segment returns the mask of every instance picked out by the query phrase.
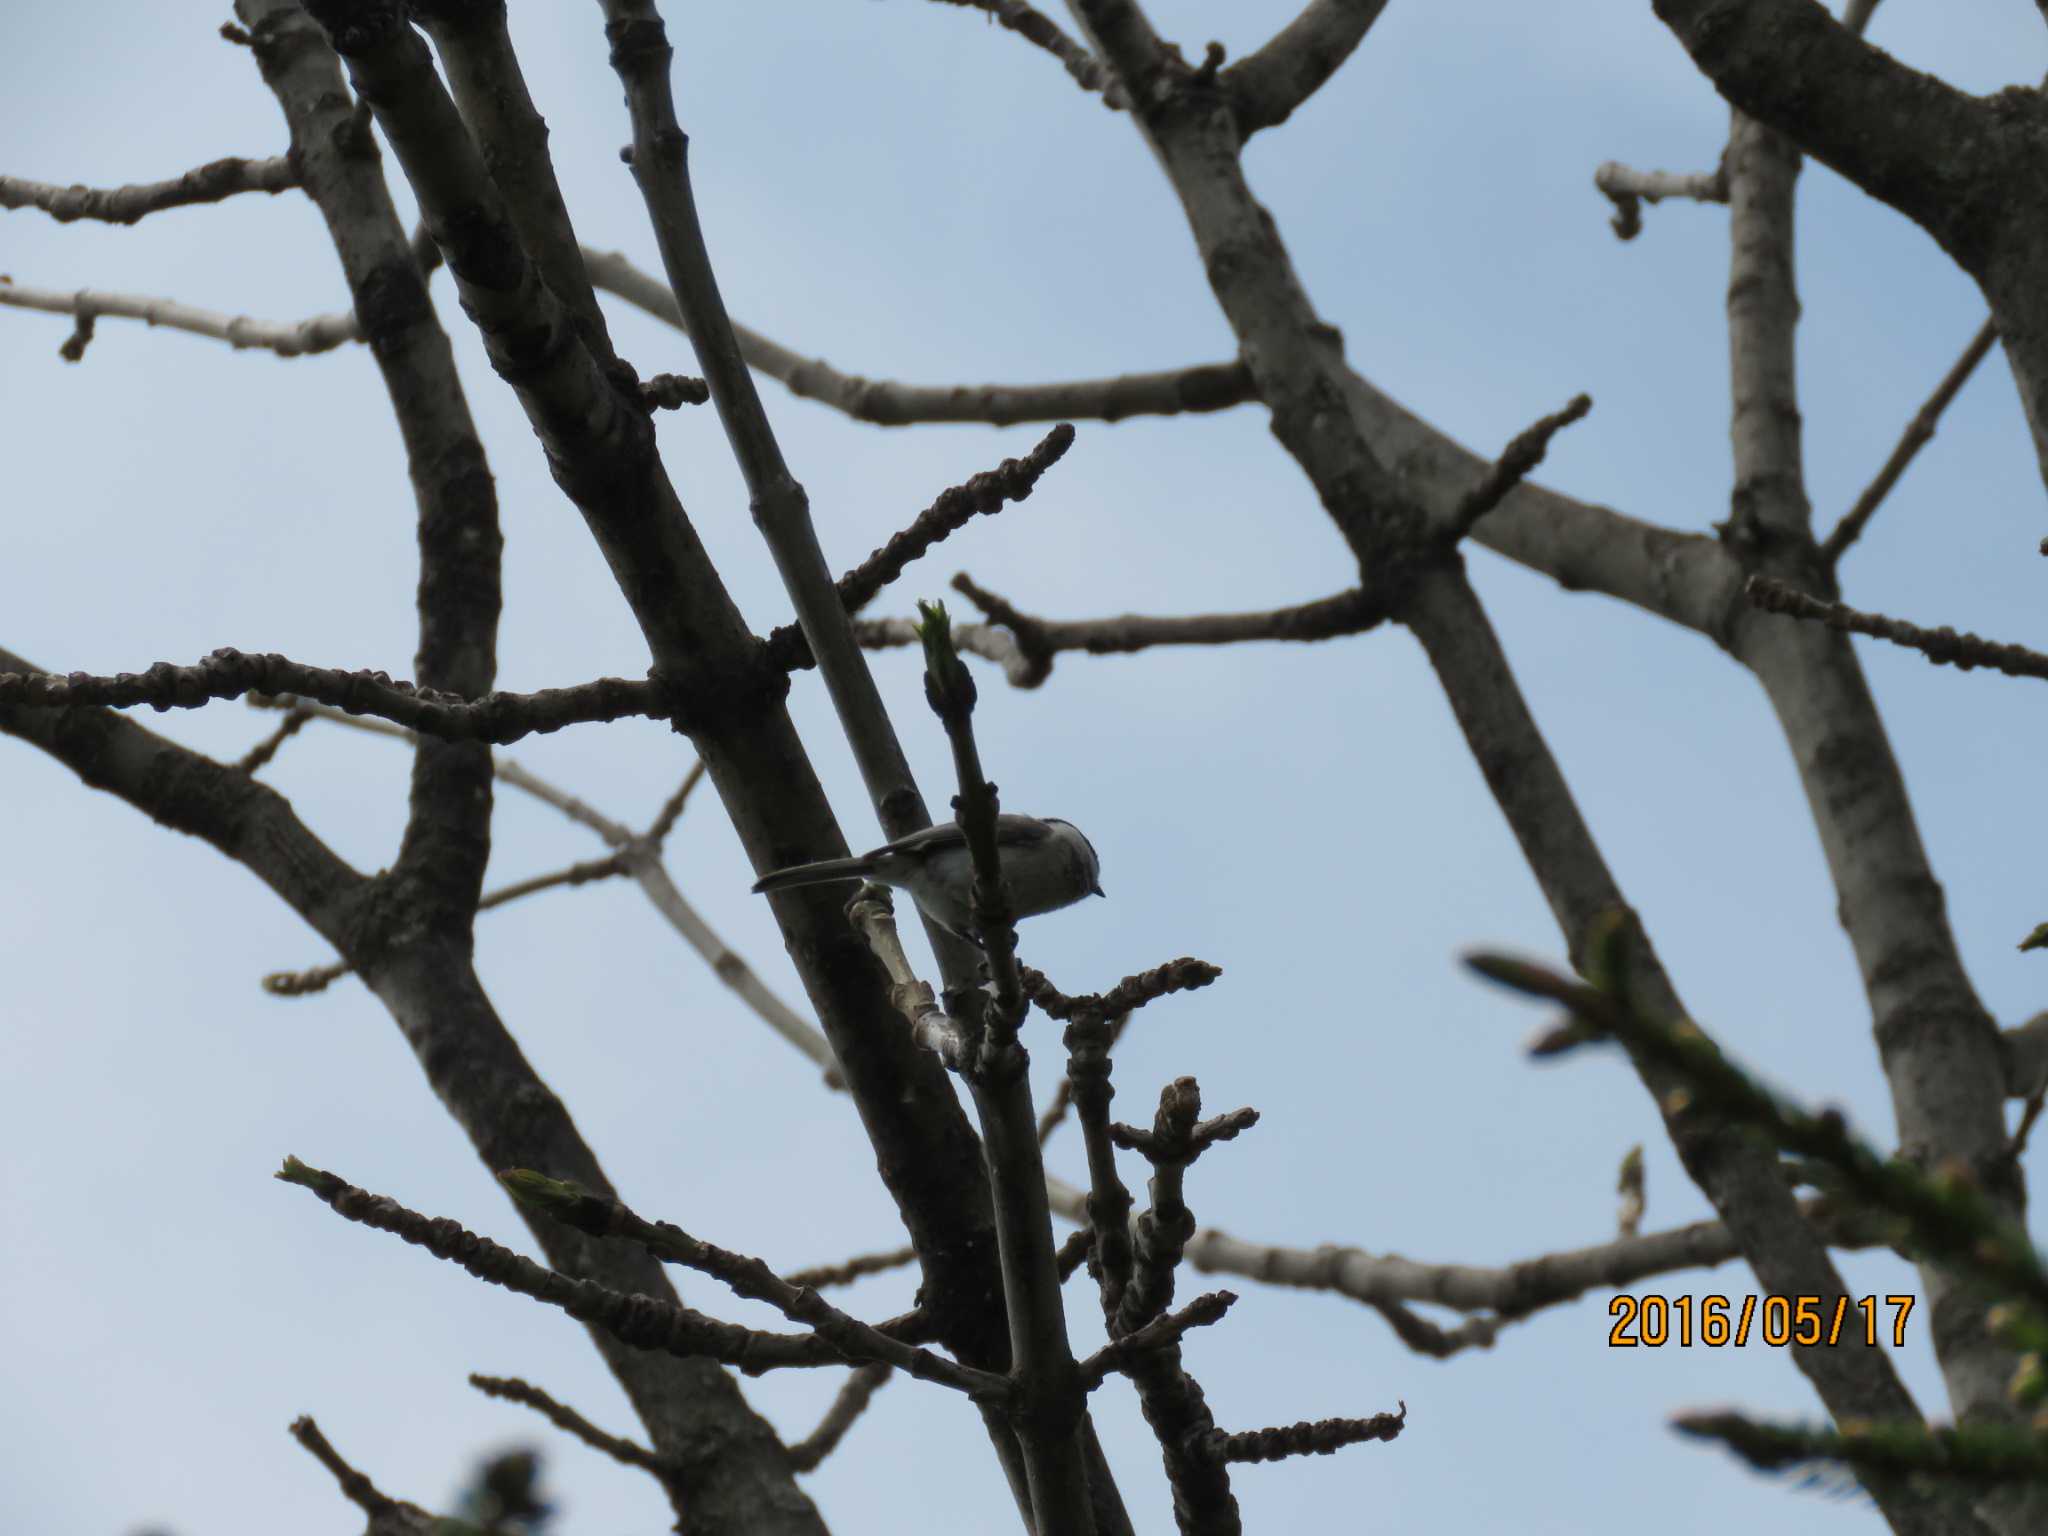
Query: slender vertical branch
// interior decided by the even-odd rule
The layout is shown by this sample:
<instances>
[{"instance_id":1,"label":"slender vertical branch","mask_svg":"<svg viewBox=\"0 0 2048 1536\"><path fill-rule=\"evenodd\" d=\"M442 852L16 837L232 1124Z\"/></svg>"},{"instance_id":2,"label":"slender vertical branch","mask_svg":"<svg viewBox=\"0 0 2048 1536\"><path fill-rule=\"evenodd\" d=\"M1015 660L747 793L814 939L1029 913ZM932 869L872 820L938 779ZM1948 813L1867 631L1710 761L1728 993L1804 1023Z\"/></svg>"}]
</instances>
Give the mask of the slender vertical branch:
<instances>
[{"instance_id":1,"label":"slender vertical branch","mask_svg":"<svg viewBox=\"0 0 2048 1536\"><path fill-rule=\"evenodd\" d=\"M702 366L732 451L747 484L752 514L771 551L801 627L833 700L885 832L892 838L930 826L930 819L851 627L812 523L807 495L786 464L726 311L699 222L688 173L688 140L677 120L669 79L672 50L653 0L603 0L613 63L625 88L633 128L632 170L647 208L669 285Z\"/></svg>"},{"instance_id":2,"label":"slender vertical branch","mask_svg":"<svg viewBox=\"0 0 2048 1536\"><path fill-rule=\"evenodd\" d=\"M480 145L520 238L551 292L570 312L586 346L602 365L614 363L612 346L547 149L548 129L532 100L507 31L505 0L411 0L409 10L431 36L461 115Z\"/></svg>"},{"instance_id":3,"label":"slender vertical branch","mask_svg":"<svg viewBox=\"0 0 2048 1536\"><path fill-rule=\"evenodd\" d=\"M631 165L654 229L666 276L749 491L751 512L768 544L885 832L893 839L931 825L931 818L879 696L813 527L806 494L785 461L740 349L711 265L688 177L688 141L676 117L669 77L672 52L654 0L602 0L613 61L625 90L633 131ZM992 1368L1002 1363L1000 1335L987 1320L940 1306L941 1336L972 1362ZM926 923L948 992L971 984L979 957L963 941ZM1113 1514L1117 1531L1129 1526L1091 1429L1087 1438L1097 1512ZM955 1157L945 1166L963 1201L979 1214L990 1196L975 1175L976 1161ZM989 1292L987 1272L947 1288L960 1301ZM988 1254L954 1244L955 1259L984 1264ZM1004 1158L990 1147L989 1168L1001 1167Z\"/></svg>"},{"instance_id":4,"label":"slender vertical branch","mask_svg":"<svg viewBox=\"0 0 2048 1536\"><path fill-rule=\"evenodd\" d=\"M2017 1220L2021 1198L2004 1155L2003 1078L1996 1033L1964 973L1883 727L1845 637L1821 631L1785 636L1759 615L1745 614L1735 649L1764 682L1794 748L1862 973L1906 1155L1934 1162L1960 1158ZM1814 545L1804 487L1794 357L1799 306L1794 286L1795 185L1800 151L1777 132L1739 112L1733 116L1728 161L1731 186L1729 316L1734 497L1724 542L1751 568L1806 588L1830 589L1825 548ZM1976 1323L1984 1300L1950 1265L1924 1258L1919 1269L1933 1322L1931 1333L1956 1414L1999 1421L2017 1416L2006 1390L2014 1355ZM1985 1507L2002 1531L2038 1530L2048 1500L2021 1514L2030 1496L2014 1491Z\"/></svg>"},{"instance_id":5,"label":"slender vertical branch","mask_svg":"<svg viewBox=\"0 0 2048 1536\"><path fill-rule=\"evenodd\" d=\"M953 749L960 790L956 805L974 865L971 909L992 977L990 997L976 987L948 988L948 1004L967 1014L972 1048L964 1070L979 1114L987 1154L1010 1339L1011 1373L1021 1401L1010 1417L1022 1453L1034 1530L1086 1536L1096 1529L1083 1436L1086 1393L1068 1338L1043 1165L1028 1077L1029 1056L1016 1033L1026 1007L1015 952L1015 937L995 837L997 789L983 774L971 724L977 688L953 647L944 605L924 603L920 632L926 656L926 695Z\"/></svg>"}]
</instances>

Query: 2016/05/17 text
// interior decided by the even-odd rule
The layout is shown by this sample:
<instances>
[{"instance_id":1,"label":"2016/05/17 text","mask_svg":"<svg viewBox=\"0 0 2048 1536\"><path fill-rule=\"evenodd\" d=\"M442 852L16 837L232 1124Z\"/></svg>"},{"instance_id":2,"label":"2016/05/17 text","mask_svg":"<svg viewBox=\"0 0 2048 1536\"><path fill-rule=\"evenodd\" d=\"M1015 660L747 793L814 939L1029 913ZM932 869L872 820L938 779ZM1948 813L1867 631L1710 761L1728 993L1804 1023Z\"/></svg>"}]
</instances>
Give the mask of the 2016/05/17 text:
<instances>
[{"instance_id":1,"label":"2016/05/17 text","mask_svg":"<svg viewBox=\"0 0 2048 1536\"><path fill-rule=\"evenodd\" d=\"M1755 1333L1768 1346L1861 1343L1874 1347L1880 1341L1879 1309L1891 1308L1889 1334L1894 1348L1903 1345L1906 1322L1917 1298L1910 1295L1823 1298L1819 1296L1746 1296L1738 1304L1725 1295L1689 1296L1635 1295L1622 1293L1610 1300L1609 1347L1661 1347L1665 1345L1721 1347L1746 1345Z\"/></svg>"}]
</instances>

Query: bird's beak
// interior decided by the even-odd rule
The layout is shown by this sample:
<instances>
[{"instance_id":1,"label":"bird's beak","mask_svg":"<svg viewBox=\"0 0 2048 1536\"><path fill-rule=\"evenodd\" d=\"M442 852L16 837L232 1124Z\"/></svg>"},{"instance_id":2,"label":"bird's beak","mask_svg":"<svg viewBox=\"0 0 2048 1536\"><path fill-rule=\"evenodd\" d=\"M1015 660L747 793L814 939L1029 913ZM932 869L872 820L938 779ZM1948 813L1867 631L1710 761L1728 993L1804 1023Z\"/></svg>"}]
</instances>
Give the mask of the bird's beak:
<instances>
[{"instance_id":1,"label":"bird's beak","mask_svg":"<svg viewBox=\"0 0 2048 1536\"><path fill-rule=\"evenodd\" d=\"M1091 894L1098 897L1106 896L1098 881L1092 885Z\"/></svg>"}]
</instances>

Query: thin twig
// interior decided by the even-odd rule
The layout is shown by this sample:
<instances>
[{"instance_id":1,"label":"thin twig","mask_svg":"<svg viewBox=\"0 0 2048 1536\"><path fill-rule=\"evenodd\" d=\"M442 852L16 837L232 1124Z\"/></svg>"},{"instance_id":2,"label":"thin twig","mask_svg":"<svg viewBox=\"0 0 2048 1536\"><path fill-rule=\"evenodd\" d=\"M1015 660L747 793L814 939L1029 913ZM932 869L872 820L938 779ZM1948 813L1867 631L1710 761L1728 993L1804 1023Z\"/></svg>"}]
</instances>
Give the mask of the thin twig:
<instances>
[{"instance_id":1,"label":"thin twig","mask_svg":"<svg viewBox=\"0 0 2048 1536\"><path fill-rule=\"evenodd\" d=\"M684 1359L711 1359L754 1373L782 1367L815 1368L847 1361L843 1346L814 1330L790 1335L746 1328L646 1294L629 1294L592 1280L560 1273L465 1229L452 1219L430 1217L348 1183L336 1175L288 1157L276 1178L307 1189L342 1217L391 1234L461 1268L473 1277L560 1308L567 1314L636 1348L659 1351ZM882 1347L890 1355L901 1353L893 1340Z\"/></svg>"},{"instance_id":2,"label":"thin twig","mask_svg":"<svg viewBox=\"0 0 2048 1536\"><path fill-rule=\"evenodd\" d=\"M1616 211L1611 224L1619 240L1631 241L1642 231L1641 206L1644 202L1654 204L1670 196L1706 202L1725 203L1730 199L1726 162L1712 174L1682 174L1659 171L1640 171L1616 162L1607 162L1596 168L1594 186L1614 203Z\"/></svg>"},{"instance_id":3,"label":"thin twig","mask_svg":"<svg viewBox=\"0 0 2048 1536\"><path fill-rule=\"evenodd\" d=\"M1367 1419L1334 1418L1229 1434L1217 1430L1199 1440L1195 1448L1201 1456L1217 1463L1256 1462L1310 1454L1330 1454L1346 1446L1373 1441L1392 1441L1404 1429L1407 1410L1403 1401L1397 1413L1375 1415Z\"/></svg>"},{"instance_id":4,"label":"thin twig","mask_svg":"<svg viewBox=\"0 0 2048 1536\"><path fill-rule=\"evenodd\" d=\"M1444 536L1451 540L1463 539L1486 513L1490 512L1543 462L1551 439L1562 429L1584 418L1592 409L1591 397L1581 392L1561 410L1538 420L1510 441L1485 476L1462 497L1449 519Z\"/></svg>"},{"instance_id":5,"label":"thin twig","mask_svg":"<svg viewBox=\"0 0 2048 1536\"><path fill-rule=\"evenodd\" d=\"M1721 1221L1710 1220L1583 1248L1539 1254L1497 1267L1428 1262L1336 1244L1296 1247L1247 1241L1215 1228L1202 1229L1187 1243L1185 1258L1197 1272L1241 1275L1269 1284L1334 1292L1382 1311L1408 1346L1439 1355L1428 1335L1404 1332L1404 1318L1389 1310L1420 1301L1472 1314L1481 1331L1456 1341L1455 1347L1490 1346L1500 1326L1573 1301L1594 1288L1627 1289L1654 1277L1716 1267L1741 1256L1740 1246ZM1884 1245L1892 1235L1888 1225L1821 1198L1802 1202L1802 1211L1834 1248L1861 1249Z\"/></svg>"},{"instance_id":6,"label":"thin twig","mask_svg":"<svg viewBox=\"0 0 2048 1536\"><path fill-rule=\"evenodd\" d=\"M964 8L980 10L1010 30L1057 58L1081 89L1101 95L1106 108L1125 109L1129 103L1119 84L1086 47L1069 36L1054 22L1023 0L940 0L944 3Z\"/></svg>"},{"instance_id":7,"label":"thin twig","mask_svg":"<svg viewBox=\"0 0 2048 1536\"><path fill-rule=\"evenodd\" d=\"M842 372L821 359L808 358L735 321L732 330L745 363L779 381L797 397L819 401L859 421L891 427L930 422L966 422L999 425L1084 419L1114 422L1135 416L1219 412L1257 398L1248 370L1236 360L1103 378L1032 384L913 385ZM686 333L688 329L667 286L619 253L585 248L582 254L591 282Z\"/></svg>"},{"instance_id":8,"label":"thin twig","mask_svg":"<svg viewBox=\"0 0 2048 1536\"><path fill-rule=\"evenodd\" d=\"M916 1262L916 1252L913 1247L906 1246L883 1252L858 1256L834 1265L827 1265L787 1272L785 1278L791 1284L819 1289L848 1284L866 1276L890 1271Z\"/></svg>"},{"instance_id":9,"label":"thin twig","mask_svg":"<svg viewBox=\"0 0 2048 1536\"><path fill-rule=\"evenodd\" d=\"M1445 1327L1422 1316L1404 1303L1381 1299L1365 1303L1386 1321L1398 1340L1415 1353L1434 1359L1446 1359L1469 1348L1491 1349L1502 1325L1502 1319L1487 1315L1471 1317L1451 1327Z\"/></svg>"},{"instance_id":10,"label":"thin twig","mask_svg":"<svg viewBox=\"0 0 2048 1536\"><path fill-rule=\"evenodd\" d=\"M822 1069L827 1085L837 1090L846 1087L831 1046L818 1028L783 1002L740 954L725 943L675 885L662 862L655 834L673 806L677 809L703 775L701 759L646 834L636 840L632 831L506 757L493 760L497 777L531 795L596 833L611 847L627 852L631 874L651 903L712 970L763 1021ZM337 725L408 741L412 734L385 721L351 714L325 705L301 705L294 699L252 694L249 703L261 707L303 707ZM349 968L335 964L299 973L280 973L264 978L265 989L283 997L318 991Z\"/></svg>"},{"instance_id":11,"label":"thin twig","mask_svg":"<svg viewBox=\"0 0 2048 1536\"><path fill-rule=\"evenodd\" d=\"M1163 1088L1152 1128L1148 1132L1117 1124L1108 1128L1116 1146L1138 1151L1153 1167L1148 1208L1134 1222L1133 1265L1110 1328L1113 1337L1135 1333L1161 1316L1173 1300L1175 1272L1198 1226L1184 1199L1185 1170L1212 1144L1235 1137L1258 1121L1257 1111L1241 1109L1205 1122L1200 1120L1200 1092L1195 1078L1182 1076Z\"/></svg>"},{"instance_id":12,"label":"thin twig","mask_svg":"<svg viewBox=\"0 0 2048 1536\"><path fill-rule=\"evenodd\" d=\"M1124 978L1105 993L1069 996L1058 991L1043 973L1026 966L1021 976L1028 995L1049 1017L1065 1021L1088 1009L1109 1017L1126 1014L1168 996L1209 986L1223 975L1221 968L1192 957L1182 957Z\"/></svg>"},{"instance_id":13,"label":"thin twig","mask_svg":"<svg viewBox=\"0 0 2048 1536\"><path fill-rule=\"evenodd\" d=\"M1826 624L1831 629L1866 635L1923 653L1931 663L1955 666L1963 671L1982 666L2011 676L2048 679L2048 656L2015 644L1991 641L1972 633L1958 633L1948 626L1930 630L1899 619L1857 610L1840 603L1816 599L1772 578L1752 574L1743 591L1751 605L1763 611Z\"/></svg>"},{"instance_id":14,"label":"thin twig","mask_svg":"<svg viewBox=\"0 0 2048 1536\"><path fill-rule=\"evenodd\" d=\"M623 853L615 853L601 859L579 862L563 868L513 883L482 895L476 904L479 912L547 890L567 886L571 887L618 876L628 871L629 861Z\"/></svg>"},{"instance_id":15,"label":"thin twig","mask_svg":"<svg viewBox=\"0 0 2048 1536\"><path fill-rule=\"evenodd\" d=\"M472 1373L468 1378L469 1384L488 1396L522 1404L540 1413L558 1428L623 1464L647 1471L659 1478L667 1478L667 1469L652 1451L634 1442L603 1431L579 1413L554 1399L546 1391L517 1378L504 1378Z\"/></svg>"},{"instance_id":16,"label":"thin twig","mask_svg":"<svg viewBox=\"0 0 2048 1536\"><path fill-rule=\"evenodd\" d=\"M86 219L129 225L151 213L170 208L217 202L239 193L257 191L275 194L300 185L298 173L287 157L256 160L232 157L212 161L170 180L98 190L82 185L60 186L0 174L0 209L38 208L60 222Z\"/></svg>"},{"instance_id":17,"label":"thin twig","mask_svg":"<svg viewBox=\"0 0 2048 1536\"><path fill-rule=\"evenodd\" d=\"M833 1402L810 1435L788 1446L790 1462L799 1471L812 1471L834 1450L880 1389L894 1373L894 1368L886 1363L871 1362L856 1367L842 1385Z\"/></svg>"},{"instance_id":18,"label":"thin twig","mask_svg":"<svg viewBox=\"0 0 2048 1536\"><path fill-rule=\"evenodd\" d=\"M1048 620L1022 612L1001 596L985 589L964 572L954 576L951 586L1015 638L1013 648L1000 654L982 642L982 626L964 625L955 628L956 646L1000 663L1013 686L1035 688L1050 675L1054 655L1077 650L1099 655L1131 653L1163 645L1219 645L1259 641L1312 642L1371 631L1386 618L1386 604L1375 595L1356 588L1300 604L1256 612L1155 617L1136 614L1089 620ZM872 635L863 627L860 631L863 645L908 644L915 637L907 625Z\"/></svg>"},{"instance_id":19,"label":"thin twig","mask_svg":"<svg viewBox=\"0 0 2048 1536\"><path fill-rule=\"evenodd\" d=\"M372 714L441 740L507 743L574 724L643 717L666 718L672 711L653 684L606 677L569 688L544 689L524 694L493 692L475 700L393 679L379 670L346 671L312 666L271 653L252 654L221 647L193 667L160 662L141 672L110 675L0 672L0 703L52 708L85 706L191 708L252 693L296 696L356 714Z\"/></svg>"},{"instance_id":20,"label":"thin twig","mask_svg":"<svg viewBox=\"0 0 2048 1536\"><path fill-rule=\"evenodd\" d=\"M518 1201L590 1235L602 1238L624 1237L641 1245L655 1259L683 1265L717 1279L742 1298L766 1302L791 1320L807 1326L851 1362L883 1361L912 1375L991 1402L1007 1400L1012 1392L1006 1377L969 1368L908 1343L860 1321L827 1302L813 1290L789 1282L756 1257L727 1250L700 1240L669 1222L645 1220L620 1201L589 1191L571 1181L551 1179L529 1169L501 1171L499 1181Z\"/></svg>"},{"instance_id":21,"label":"thin twig","mask_svg":"<svg viewBox=\"0 0 2048 1536\"><path fill-rule=\"evenodd\" d=\"M1238 1299L1237 1294L1226 1290L1204 1294L1173 1313L1160 1315L1141 1327L1117 1335L1079 1364L1084 1383L1092 1390L1112 1372L1128 1370L1140 1357L1176 1345L1189 1330L1218 1323Z\"/></svg>"},{"instance_id":22,"label":"thin twig","mask_svg":"<svg viewBox=\"0 0 2048 1536\"><path fill-rule=\"evenodd\" d=\"M1923 446L1933 438L1940 418L1999 338L1995 320L1988 319L1909 422L1881 469L1820 546L1821 558L1832 568L1858 537Z\"/></svg>"},{"instance_id":23,"label":"thin twig","mask_svg":"<svg viewBox=\"0 0 2048 1536\"><path fill-rule=\"evenodd\" d=\"M274 759L283 744L302 729L314 716L309 708L299 707L289 710L278 726L261 741L251 748L234 766L243 774L253 774Z\"/></svg>"},{"instance_id":24,"label":"thin twig","mask_svg":"<svg viewBox=\"0 0 2048 1536\"><path fill-rule=\"evenodd\" d=\"M275 997L298 997L311 995L322 991L336 980L353 972L353 966L344 960L311 967L297 972L276 972L265 975L260 983L264 991Z\"/></svg>"},{"instance_id":25,"label":"thin twig","mask_svg":"<svg viewBox=\"0 0 2048 1536\"><path fill-rule=\"evenodd\" d=\"M1072 425L1063 423L1053 428L1024 458L1008 458L996 467L942 492L927 509L836 583L840 600L849 615L858 613L886 586L898 579L907 567L977 515L992 515L1008 504L1028 498L1046 471L1063 457L1076 439ZM778 666L797 668L815 664L798 625L780 625L768 638L769 654Z\"/></svg>"},{"instance_id":26,"label":"thin twig","mask_svg":"<svg viewBox=\"0 0 2048 1536\"><path fill-rule=\"evenodd\" d=\"M123 294L87 289L66 292L25 286L0 273L0 306L72 316L84 323L101 316L132 319L227 342L236 349L263 349L284 357L318 354L364 338L353 312L315 316L295 323L269 322L199 309L167 298Z\"/></svg>"},{"instance_id":27,"label":"thin twig","mask_svg":"<svg viewBox=\"0 0 2048 1536\"><path fill-rule=\"evenodd\" d=\"M653 821L641 836L645 843L657 849L662 847L680 816L692 792L704 780L706 764L700 759L693 763L677 789L664 804Z\"/></svg>"},{"instance_id":28,"label":"thin twig","mask_svg":"<svg viewBox=\"0 0 2048 1536\"><path fill-rule=\"evenodd\" d=\"M334 1476L345 1497L365 1511L373 1520L387 1520L406 1512L424 1516L424 1512L382 1493L366 1475L347 1463L327 1440L311 1416L302 1415L291 1424L290 1431L294 1438Z\"/></svg>"}]
</instances>

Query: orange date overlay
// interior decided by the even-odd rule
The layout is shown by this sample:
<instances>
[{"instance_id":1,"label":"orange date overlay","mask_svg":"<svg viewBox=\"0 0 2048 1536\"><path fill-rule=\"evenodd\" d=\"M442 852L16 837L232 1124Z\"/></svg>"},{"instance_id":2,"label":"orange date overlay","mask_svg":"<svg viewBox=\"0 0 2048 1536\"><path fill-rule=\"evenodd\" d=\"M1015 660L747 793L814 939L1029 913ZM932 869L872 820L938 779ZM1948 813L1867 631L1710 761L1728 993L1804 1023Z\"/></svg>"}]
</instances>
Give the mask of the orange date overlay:
<instances>
[{"instance_id":1,"label":"orange date overlay","mask_svg":"<svg viewBox=\"0 0 2048 1536\"><path fill-rule=\"evenodd\" d=\"M1609 1347L1723 1347L1747 1345L1754 1338L1770 1346L1855 1344L1876 1346L1883 1335L1896 1347L1903 1347L1906 1323L1917 1299L1911 1295L1821 1298L1817 1296L1746 1296L1737 1301L1719 1293L1702 1296L1619 1293L1610 1300L1609 1311L1614 1321L1608 1335Z\"/></svg>"}]
</instances>

